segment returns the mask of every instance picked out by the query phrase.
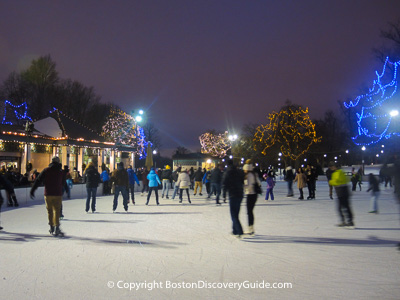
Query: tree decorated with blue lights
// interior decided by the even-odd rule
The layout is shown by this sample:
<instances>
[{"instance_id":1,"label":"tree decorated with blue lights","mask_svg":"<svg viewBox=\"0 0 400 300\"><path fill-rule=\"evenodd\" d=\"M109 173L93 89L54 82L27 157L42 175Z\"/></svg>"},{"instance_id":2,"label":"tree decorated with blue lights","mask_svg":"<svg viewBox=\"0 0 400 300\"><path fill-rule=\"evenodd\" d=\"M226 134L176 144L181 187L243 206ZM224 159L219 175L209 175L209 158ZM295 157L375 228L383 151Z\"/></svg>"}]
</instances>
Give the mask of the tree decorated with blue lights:
<instances>
[{"instance_id":1,"label":"tree decorated with blue lights","mask_svg":"<svg viewBox=\"0 0 400 300\"><path fill-rule=\"evenodd\" d=\"M344 106L349 109L354 118L355 126L356 130L351 138L356 145L369 145L378 143L384 139L388 139L394 136L400 136L400 129L398 112L400 108L400 101L397 93L398 83L398 69L400 65L400 61L392 62L387 57L381 73L376 72L377 79L374 80L372 86L367 93L356 97L355 99L348 102L344 102Z\"/></svg>"}]
</instances>

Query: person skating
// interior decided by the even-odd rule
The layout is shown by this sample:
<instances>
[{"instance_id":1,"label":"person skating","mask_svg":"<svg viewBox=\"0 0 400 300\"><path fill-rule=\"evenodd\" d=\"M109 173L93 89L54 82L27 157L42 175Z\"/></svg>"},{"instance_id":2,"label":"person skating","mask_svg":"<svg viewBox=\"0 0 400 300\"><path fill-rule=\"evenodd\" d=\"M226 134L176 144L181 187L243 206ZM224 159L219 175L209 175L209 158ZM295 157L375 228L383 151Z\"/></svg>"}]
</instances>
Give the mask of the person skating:
<instances>
[{"instance_id":1,"label":"person skating","mask_svg":"<svg viewBox=\"0 0 400 300\"><path fill-rule=\"evenodd\" d=\"M102 173L100 174L103 185L103 195L109 195L111 194L111 190L110 179L109 173L104 163L101 168L102 168Z\"/></svg>"},{"instance_id":2,"label":"person skating","mask_svg":"<svg viewBox=\"0 0 400 300\"><path fill-rule=\"evenodd\" d=\"M333 199L333 186L329 184L330 179L331 181L333 171L328 167L328 168L325 173L326 175L329 187L329 196L332 201Z\"/></svg>"},{"instance_id":3,"label":"person skating","mask_svg":"<svg viewBox=\"0 0 400 300\"><path fill-rule=\"evenodd\" d=\"M204 175L201 167L200 166L194 174L194 180L195 184L194 189L194 195L196 195L198 190L199 190L199 195L202 196L202 183L203 177Z\"/></svg>"},{"instance_id":4,"label":"person skating","mask_svg":"<svg viewBox=\"0 0 400 300\"><path fill-rule=\"evenodd\" d=\"M299 190L300 194L299 200L304 200L303 187L304 189L307 185L307 179L305 174L304 173L302 168L300 166L297 172L296 176L294 180L294 182L297 182L297 186Z\"/></svg>"},{"instance_id":5,"label":"person skating","mask_svg":"<svg viewBox=\"0 0 400 300\"><path fill-rule=\"evenodd\" d=\"M248 218L248 225L249 227L248 234L254 235L254 215L253 211L257 200L257 193L254 185L261 185L259 177L254 171L254 167L250 161L246 161L246 163L243 167L243 171L245 172L244 183L244 190L247 200L246 202Z\"/></svg>"},{"instance_id":6,"label":"person skating","mask_svg":"<svg viewBox=\"0 0 400 300\"><path fill-rule=\"evenodd\" d=\"M313 199L315 199L316 181L318 176L317 175L315 168L308 164L305 172L307 179L307 185L309 193L309 195L307 198L308 200Z\"/></svg>"},{"instance_id":7,"label":"person skating","mask_svg":"<svg viewBox=\"0 0 400 300\"><path fill-rule=\"evenodd\" d=\"M162 183L162 198L164 198L165 190L166 192L166 199L169 199L169 195L168 197L170 185L172 181L172 171L170 166L168 165L166 165L164 170L163 170L161 175Z\"/></svg>"},{"instance_id":8,"label":"person skating","mask_svg":"<svg viewBox=\"0 0 400 300\"><path fill-rule=\"evenodd\" d=\"M178 179L176 184L179 188L179 202L182 203L183 198L183 192L185 189L187 194L188 200L188 202L191 203L189 192L190 182L190 178L188 173L187 172L186 168L182 168L180 173L179 174Z\"/></svg>"},{"instance_id":9,"label":"person skating","mask_svg":"<svg viewBox=\"0 0 400 300\"><path fill-rule=\"evenodd\" d=\"M347 177L343 171L336 164L331 162L329 166L333 170L332 178L329 182L335 189L336 194L338 198L338 211L341 221L337 226L342 227L354 228L353 215L350 203L350 195ZM346 219L345 217L344 213L346 215Z\"/></svg>"},{"instance_id":10,"label":"person skating","mask_svg":"<svg viewBox=\"0 0 400 300\"><path fill-rule=\"evenodd\" d=\"M181 171L181 167L177 167L177 168L172 174L173 187L173 191L172 200L174 200L176 195L179 193L179 186L176 184L178 180L179 174Z\"/></svg>"},{"instance_id":11,"label":"person skating","mask_svg":"<svg viewBox=\"0 0 400 300\"><path fill-rule=\"evenodd\" d=\"M394 155L394 164L390 166L389 166L386 162L383 167L383 174L387 177L393 177L394 179L394 194L397 201L400 206L400 157L399 159L397 155ZM397 244L398 250L400 250L400 243Z\"/></svg>"},{"instance_id":12,"label":"person skating","mask_svg":"<svg viewBox=\"0 0 400 300\"><path fill-rule=\"evenodd\" d=\"M128 173L126 169L124 169L124 165L123 162L121 162L117 164L117 170L116 170L112 173L111 180L114 184L114 194L113 207L113 211L114 213L118 205L118 201L119 193L121 192L123 200L123 205L126 212L128 212L128 194L129 178Z\"/></svg>"},{"instance_id":13,"label":"person skating","mask_svg":"<svg viewBox=\"0 0 400 300\"><path fill-rule=\"evenodd\" d=\"M86 206L85 210L87 214L89 212L89 208L91 208L93 214L96 210L96 197L98 184L99 184L101 180L100 178L100 174L95 167L93 163L94 162L90 162L87 167L86 169L83 177L86 184L87 195ZM91 205L90 206L90 201L91 197L92 199Z\"/></svg>"},{"instance_id":14,"label":"person skating","mask_svg":"<svg viewBox=\"0 0 400 300\"><path fill-rule=\"evenodd\" d=\"M266 192L265 200L269 200L269 194L271 197L272 202L274 199L273 189L275 185L275 182L273 178L273 174L270 170L267 175L266 182L267 183Z\"/></svg>"},{"instance_id":15,"label":"person skating","mask_svg":"<svg viewBox=\"0 0 400 300\"><path fill-rule=\"evenodd\" d=\"M368 177L369 179L369 187L367 190L367 192L371 191L370 209L369 213L373 213L377 214L379 212L378 209L378 199L380 194L379 181L371 172Z\"/></svg>"},{"instance_id":16,"label":"person skating","mask_svg":"<svg viewBox=\"0 0 400 300\"><path fill-rule=\"evenodd\" d=\"M293 181L295 177L295 174L294 174L291 166L288 166L284 171L284 179L287 183L288 191L287 197L292 197L294 196L293 191Z\"/></svg>"},{"instance_id":17,"label":"person skating","mask_svg":"<svg viewBox=\"0 0 400 300\"><path fill-rule=\"evenodd\" d=\"M241 238L243 234L243 229L240 222L239 218L240 208L243 197L243 189L244 177L243 172L235 167L233 163L233 160L229 160L227 169L223 175L222 184L223 189L225 194L228 191L229 197L230 212L232 221L232 234L238 238Z\"/></svg>"},{"instance_id":18,"label":"person skating","mask_svg":"<svg viewBox=\"0 0 400 300\"><path fill-rule=\"evenodd\" d=\"M142 186L141 196L145 195L144 194L144 192L149 192L149 183L147 177L148 173L149 175L149 170L148 172L147 167L143 167L145 168L142 171L142 182L143 188Z\"/></svg>"},{"instance_id":19,"label":"person skating","mask_svg":"<svg viewBox=\"0 0 400 300\"><path fill-rule=\"evenodd\" d=\"M62 171L59 157L55 156L52 160L48 167L43 170L37 177L30 191L30 195L33 200L35 197L35 192L41 183L44 183L44 197L48 214L48 219L50 227L49 233L55 236L64 236L64 234L60 228L60 214L62 202L63 187L65 183L65 177L63 171Z\"/></svg>"},{"instance_id":20,"label":"person skating","mask_svg":"<svg viewBox=\"0 0 400 300\"><path fill-rule=\"evenodd\" d=\"M150 172L147 176L148 183L149 189L149 193L148 191L146 206L147 204L148 206L150 197L153 191L155 192L156 200L157 205L159 205L158 192L158 186L161 185L161 182L157 174L156 173L154 168L151 168Z\"/></svg>"},{"instance_id":21,"label":"person skating","mask_svg":"<svg viewBox=\"0 0 400 300\"><path fill-rule=\"evenodd\" d=\"M219 199L221 192L221 186L222 176L223 174L221 170L219 165L216 165L214 169L211 172L210 181L211 185L211 189L209 193L207 198L210 199L212 194L215 193L216 197L216 204L219 205L220 205Z\"/></svg>"},{"instance_id":22,"label":"person skating","mask_svg":"<svg viewBox=\"0 0 400 300\"><path fill-rule=\"evenodd\" d=\"M0 174L0 186L4 189L10 194L14 193L14 189L12 185L4 176ZM4 202L1 192L0 195L0 212L1 214L1 209ZM2 228L4 227L0 226L0 230L4 229ZM0 224L1 226L1 222Z\"/></svg>"},{"instance_id":23,"label":"person skating","mask_svg":"<svg viewBox=\"0 0 400 300\"><path fill-rule=\"evenodd\" d=\"M129 202L129 194L131 194L132 204L135 205L135 194L134 196L135 190L135 182L140 188L140 184L137 176L135 172L132 168L132 166L128 166L127 172L128 172L129 179L128 198L128 204Z\"/></svg>"}]
</instances>

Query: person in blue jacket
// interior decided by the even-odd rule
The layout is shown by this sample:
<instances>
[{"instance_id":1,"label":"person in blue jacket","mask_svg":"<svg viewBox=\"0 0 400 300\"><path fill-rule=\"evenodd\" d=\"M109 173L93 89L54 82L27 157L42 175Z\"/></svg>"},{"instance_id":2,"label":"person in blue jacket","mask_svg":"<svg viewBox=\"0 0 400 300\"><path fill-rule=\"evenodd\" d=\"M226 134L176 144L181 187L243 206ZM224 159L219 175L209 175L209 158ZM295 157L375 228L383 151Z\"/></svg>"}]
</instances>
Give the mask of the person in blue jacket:
<instances>
[{"instance_id":1,"label":"person in blue jacket","mask_svg":"<svg viewBox=\"0 0 400 300\"><path fill-rule=\"evenodd\" d=\"M211 183L211 170L208 168L206 172L204 172L203 180L203 184L207 185L206 186L207 195L209 195L211 191L211 187L210 189Z\"/></svg>"},{"instance_id":2,"label":"person in blue jacket","mask_svg":"<svg viewBox=\"0 0 400 300\"><path fill-rule=\"evenodd\" d=\"M132 204L135 205L135 199L134 195L135 189L135 181L140 187L140 184L137 176L135 172L132 168L132 166L128 166L127 172L128 172L129 179L128 198L128 204L129 202L129 193L131 193Z\"/></svg>"},{"instance_id":3,"label":"person in blue jacket","mask_svg":"<svg viewBox=\"0 0 400 300\"><path fill-rule=\"evenodd\" d=\"M161 185L161 182L159 178L154 169L155 168L151 168L151 170L149 174L148 173L147 178L149 181L149 193L148 193L146 205L148 205L151 194L154 189L155 192L157 205L159 205L158 196L158 186Z\"/></svg>"}]
</instances>

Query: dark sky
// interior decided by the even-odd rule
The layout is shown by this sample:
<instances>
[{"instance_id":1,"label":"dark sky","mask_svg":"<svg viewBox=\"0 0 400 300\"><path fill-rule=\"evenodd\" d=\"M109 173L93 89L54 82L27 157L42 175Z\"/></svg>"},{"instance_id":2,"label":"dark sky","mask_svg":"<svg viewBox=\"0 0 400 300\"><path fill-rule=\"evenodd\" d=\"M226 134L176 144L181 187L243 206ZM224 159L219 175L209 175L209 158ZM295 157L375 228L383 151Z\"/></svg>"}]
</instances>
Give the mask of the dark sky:
<instances>
[{"instance_id":1,"label":"dark sky","mask_svg":"<svg viewBox=\"0 0 400 300\"><path fill-rule=\"evenodd\" d=\"M327 109L338 109L337 101L357 96L361 87L370 86L375 78L374 71L382 67L373 56L372 48L380 46L384 42L379 36L380 29L387 28L387 23L396 21L400 16L400 0L345 1L263 1L247 0L239 1L173 0L113 1L1 0L0 5L0 82L12 72L26 69L32 59L49 54L56 63L60 78L77 80L88 86L93 86L104 102L114 102L127 111L144 107L148 118L161 132L164 154L180 145L193 151L200 150L198 136L209 129L239 131L245 123L266 123L266 116L274 110L278 110L288 98L294 103L309 107L311 118L321 118Z\"/></svg>"}]
</instances>

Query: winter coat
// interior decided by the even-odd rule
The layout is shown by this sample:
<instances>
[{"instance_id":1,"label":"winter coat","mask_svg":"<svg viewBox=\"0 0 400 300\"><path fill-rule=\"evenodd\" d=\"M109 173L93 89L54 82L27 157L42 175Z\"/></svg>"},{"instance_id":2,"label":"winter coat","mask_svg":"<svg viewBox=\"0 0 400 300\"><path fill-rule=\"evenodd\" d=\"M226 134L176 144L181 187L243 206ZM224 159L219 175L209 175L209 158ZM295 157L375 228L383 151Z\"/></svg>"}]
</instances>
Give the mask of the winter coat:
<instances>
[{"instance_id":1,"label":"winter coat","mask_svg":"<svg viewBox=\"0 0 400 300\"><path fill-rule=\"evenodd\" d=\"M100 175L99 173L94 166L89 166L85 171L84 176L84 180L86 183L86 187L89 188L97 188L100 181Z\"/></svg>"},{"instance_id":2,"label":"winter coat","mask_svg":"<svg viewBox=\"0 0 400 300\"><path fill-rule=\"evenodd\" d=\"M140 184L138 178L136 174L132 168L128 168L127 170L129 179L129 184L134 186L135 182L139 185Z\"/></svg>"},{"instance_id":3,"label":"winter coat","mask_svg":"<svg viewBox=\"0 0 400 300\"><path fill-rule=\"evenodd\" d=\"M297 188L300 189L305 188L307 185L307 178L305 174L303 173L297 173L296 178L295 176L294 182L298 181L297 182Z\"/></svg>"},{"instance_id":4,"label":"winter coat","mask_svg":"<svg viewBox=\"0 0 400 300\"><path fill-rule=\"evenodd\" d=\"M203 173L200 167L194 174L194 181L200 181L200 183L203 179L204 174Z\"/></svg>"},{"instance_id":5,"label":"winter coat","mask_svg":"<svg viewBox=\"0 0 400 300\"><path fill-rule=\"evenodd\" d=\"M253 172L248 172L246 176L245 174L244 185L244 193L247 195L252 195L257 194L254 187L254 186L257 181L257 184L261 185L261 183L258 176Z\"/></svg>"},{"instance_id":6,"label":"winter coat","mask_svg":"<svg viewBox=\"0 0 400 300\"><path fill-rule=\"evenodd\" d=\"M125 170L123 166L119 166L118 165L117 170L113 171L111 178L111 181L117 186L124 186L129 187L129 178L127 170Z\"/></svg>"},{"instance_id":7,"label":"winter coat","mask_svg":"<svg viewBox=\"0 0 400 300\"><path fill-rule=\"evenodd\" d=\"M178 177L178 179L176 185L177 187L178 185L180 189L188 189L190 185L190 178L189 174L185 172L181 172Z\"/></svg>"},{"instance_id":8,"label":"winter coat","mask_svg":"<svg viewBox=\"0 0 400 300\"><path fill-rule=\"evenodd\" d=\"M209 171L206 171L203 177L203 183L209 183L211 178L211 171L207 170Z\"/></svg>"},{"instance_id":9,"label":"winter coat","mask_svg":"<svg viewBox=\"0 0 400 300\"><path fill-rule=\"evenodd\" d=\"M105 170L100 174L101 176L101 178L102 182L106 182L110 180L109 174L108 174L107 170Z\"/></svg>"},{"instance_id":10,"label":"winter coat","mask_svg":"<svg viewBox=\"0 0 400 300\"><path fill-rule=\"evenodd\" d=\"M162 180L167 179L165 180L170 180L171 182L172 178L172 170L170 169L164 169L162 172L161 176Z\"/></svg>"},{"instance_id":11,"label":"winter coat","mask_svg":"<svg viewBox=\"0 0 400 300\"><path fill-rule=\"evenodd\" d=\"M156 170L151 170L149 174L148 173L147 178L149 182L149 187L158 187L159 184L161 184L161 182L158 176L155 171Z\"/></svg>"},{"instance_id":12,"label":"winter coat","mask_svg":"<svg viewBox=\"0 0 400 300\"><path fill-rule=\"evenodd\" d=\"M222 171L218 168L214 168L211 172L210 182L213 183L221 183L222 179L222 175L223 175Z\"/></svg>"},{"instance_id":13,"label":"winter coat","mask_svg":"<svg viewBox=\"0 0 400 300\"><path fill-rule=\"evenodd\" d=\"M63 187L66 182L65 179L64 173L61 168L61 163L53 162L39 174L34 183L31 189L31 194L34 194L35 191L43 181L44 185L44 196L63 196Z\"/></svg>"},{"instance_id":14,"label":"winter coat","mask_svg":"<svg viewBox=\"0 0 400 300\"><path fill-rule=\"evenodd\" d=\"M379 186L379 182L377 178L374 176L373 176L369 178L369 187L367 191L368 193L371 189L374 192L379 192L380 190Z\"/></svg>"},{"instance_id":15,"label":"winter coat","mask_svg":"<svg viewBox=\"0 0 400 300\"><path fill-rule=\"evenodd\" d=\"M145 186L148 182L147 175L148 177L149 172L147 170L143 170L142 175L142 181Z\"/></svg>"},{"instance_id":16,"label":"winter coat","mask_svg":"<svg viewBox=\"0 0 400 300\"><path fill-rule=\"evenodd\" d=\"M231 198L238 198L242 199L243 197L243 189L244 175L242 171L231 165L227 169L223 175L222 181L222 185L224 193L224 195L227 190L229 194L230 199Z\"/></svg>"},{"instance_id":17,"label":"winter coat","mask_svg":"<svg viewBox=\"0 0 400 300\"><path fill-rule=\"evenodd\" d=\"M270 176L266 178L267 188L268 189L273 189L273 188L275 185L275 183L272 177L271 178Z\"/></svg>"},{"instance_id":18,"label":"winter coat","mask_svg":"<svg viewBox=\"0 0 400 300\"><path fill-rule=\"evenodd\" d=\"M349 195L348 186L348 180L345 174L341 169L338 169L333 172L332 177L332 178L329 182L329 184L335 187L336 195L337 193L338 198L342 197L347 196Z\"/></svg>"}]
</instances>

